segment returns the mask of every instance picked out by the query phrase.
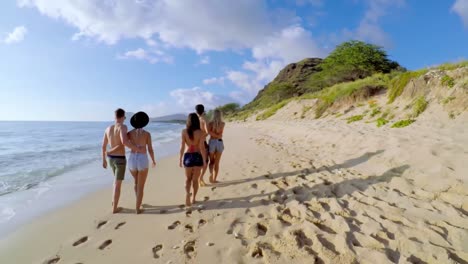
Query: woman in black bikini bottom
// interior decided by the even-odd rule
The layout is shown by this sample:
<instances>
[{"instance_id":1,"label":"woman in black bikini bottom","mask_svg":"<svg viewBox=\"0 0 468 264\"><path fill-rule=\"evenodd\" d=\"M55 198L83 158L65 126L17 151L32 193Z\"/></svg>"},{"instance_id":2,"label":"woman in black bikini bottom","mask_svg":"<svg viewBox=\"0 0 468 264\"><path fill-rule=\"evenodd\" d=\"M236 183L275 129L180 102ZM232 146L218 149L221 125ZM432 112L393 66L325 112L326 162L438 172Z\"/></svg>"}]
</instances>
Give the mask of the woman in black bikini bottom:
<instances>
[{"instance_id":1,"label":"woman in black bikini bottom","mask_svg":"<svg viewBox=\"0 0 468 264\"><path fill-rule=\"evenodd\" d=\"M181 139L180 158L179 163L180 167L184 166L186 177L185 189L186 187L186 206L190 206L191 204L196 202L196 197L199 187L199 178L203 167L206 166L206 159L207 153L204 144L204 134L200 127L200 123L198 117L194 112L188 116L187 123L187 128L182 131ZM192 200L191 197L191 188L193 187ZM186 145L188 148L186 153L185 151Z\"/></svg>"}]
</instances>

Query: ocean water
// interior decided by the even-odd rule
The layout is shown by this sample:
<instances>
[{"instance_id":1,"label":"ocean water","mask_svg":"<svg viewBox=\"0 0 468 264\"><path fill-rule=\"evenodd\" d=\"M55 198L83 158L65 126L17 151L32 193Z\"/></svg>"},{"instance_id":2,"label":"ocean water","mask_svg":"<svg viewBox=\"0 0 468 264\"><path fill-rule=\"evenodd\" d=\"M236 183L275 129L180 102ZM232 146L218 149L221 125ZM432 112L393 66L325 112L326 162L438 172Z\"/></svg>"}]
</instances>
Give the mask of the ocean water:
<instances>
[{"instance_id":1,"label":"ocean water","mask_svg":"<svg viewBox=\"0 0 468 264\"><path fill-rule=\"evenodd\" d=\"M19 226L52 209L62 206L83 196L111 184L113 180L111 172L102 168L101 155L101 143L105 128L112 123L108 122L0 122L0 237L14 230ZM145 129L151 133L156 156L156 159L177 153L178 141L182 125L169 123L150 123ZM129 179L130 174L128 172L125 179Z\"/></svg>"}]
</instances>

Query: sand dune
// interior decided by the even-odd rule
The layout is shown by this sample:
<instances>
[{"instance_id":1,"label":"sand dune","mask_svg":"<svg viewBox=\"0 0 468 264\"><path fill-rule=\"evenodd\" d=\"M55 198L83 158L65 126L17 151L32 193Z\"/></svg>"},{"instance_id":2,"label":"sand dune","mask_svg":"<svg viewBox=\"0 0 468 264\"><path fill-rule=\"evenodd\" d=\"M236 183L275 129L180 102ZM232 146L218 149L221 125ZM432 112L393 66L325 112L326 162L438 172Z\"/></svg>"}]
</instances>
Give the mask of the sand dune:
<instances>
[{"instance_id":1,"label":"sand dune","mask_svg":"<svg viewBox=\"0 0 468 264\"><path fill-rule=\"evenodd\" d=\"M143 215L135 215L133 210L134 198L130 181L125 187L122 206L126 208L120 215L109 214L109 190L98 193L50 215L39 219L0 243L0 263L449 263L468 263L468 136L467 129L462 122L447 128L429 128L423 123L399 130L391 129L377 129L365 124L346 124L342 121L318 120L311 122L295 122L273 121L227 125L226 150L222 163L221 184L202 188L199 194L200 203L190 208L184 208L183 171L177 167L177 159L173 157L159 162L158 167L152 171L147 184Z\"/></svg>"}]
</instances>

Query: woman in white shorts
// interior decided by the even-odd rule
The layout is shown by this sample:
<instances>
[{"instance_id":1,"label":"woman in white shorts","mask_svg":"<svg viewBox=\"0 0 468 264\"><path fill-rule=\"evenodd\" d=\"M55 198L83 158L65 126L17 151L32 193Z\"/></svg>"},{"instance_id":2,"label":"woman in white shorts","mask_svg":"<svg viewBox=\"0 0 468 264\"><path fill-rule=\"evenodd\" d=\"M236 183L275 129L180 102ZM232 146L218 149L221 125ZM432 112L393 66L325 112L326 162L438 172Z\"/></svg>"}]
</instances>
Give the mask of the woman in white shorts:
<instances>
[{"instance_id":1,"label":"woman in white shorts","mask_svg":"<svg viewBox=\"0 0 468 264\"><path fill-rule=\"evenodd\" d=\"M224 143L222 138L225 124L222 119L222 113L219 109L214 110L214 111L212 120L208 123L208 132L210 136L209 145L210 164L209 165L210 175L209 179L211 183L218 183L217 179L219 172L219 167L221 156L224 150Z\"/></svg>"},{"instance_id":2,"label":"woman in white shorts","mask_svg":"<svg viewBox=\"0 0 468 264\"><path fill-rule=\"evenodd\" d=\"M138 112L131 117L130 124L135 128L128 133L128 137L131 142L138 147L141 147L139 151L132 151L129 156L128 165L130 171L135 180L135 184L134 188L136 196L136 213L139 214L143 211L141 208L143 197L145 184L148 173L149 161L147 153L150 155L152 162L152 167L156 166L150 133L143 129L149 122L149 118L147 114L143 112Z\"/></svg>"}]
</instances>

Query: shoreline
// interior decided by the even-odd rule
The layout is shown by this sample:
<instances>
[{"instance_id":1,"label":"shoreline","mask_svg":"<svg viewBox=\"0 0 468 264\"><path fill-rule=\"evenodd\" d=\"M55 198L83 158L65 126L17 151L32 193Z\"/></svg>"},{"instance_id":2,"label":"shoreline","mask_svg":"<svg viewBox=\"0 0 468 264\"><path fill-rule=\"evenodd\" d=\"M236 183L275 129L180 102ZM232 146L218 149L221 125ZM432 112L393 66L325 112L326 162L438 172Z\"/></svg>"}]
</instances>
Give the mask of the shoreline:
<instances>
[{"instance_id":1,"label":"shoreline","mask_svg":"<svg viewBox=\"0 0 468 264\"><path fill-rule=\"evenodd\" d=\"M199 204L187 211L181 206L184 202L184 171L177 166L177 156L168 157L158 162L156 169L151 171L146 184L143 215L135 215L133 207L135 201L131 181L124 184L120 203L125 209L123 213L112 215L110 211L111 186L60 210L39 219L0 242L0 262L11 263L160 263L221 263L224 259L236 263L273 263L322 261L326 263L387 263L419 261L444 263L468 259L468 195L467 191L468 180L463 177L468 171L464 161L468 156L466 130L463 124L447 129L417 129L425 126L402 130L378 129L363 124L347 125L343 123L320 120L316 122L265 122L238 124L228 123L225 136L226 151L221 162L220 184L201 188L198 195Z\"/></svg>"},{"instance_id":2,"label":"shoreline","mask_svg":"<svg viewBox=\"0 0 468 264\"><path fill-rule=\"evenodd\" d=\"M85 198L90 195L103 190L112 185L114 177L109 169L104 170L101 165L100 161L96 160L52 178L45 182L39 184L33 188L17 192L7 194L0 197L0 205L3 205L3 212L12 211L12 216L0 224L0 240L6 239L10 235L36 219L48 214L64 208ZM177 152L178 140L171 140L171 141L159 143L158 158L163 159L172 155ZM126 170L126 180L131 179L131 174ZM13 205L13 209L9 208Z\"/></svg>"}]
</instances>

